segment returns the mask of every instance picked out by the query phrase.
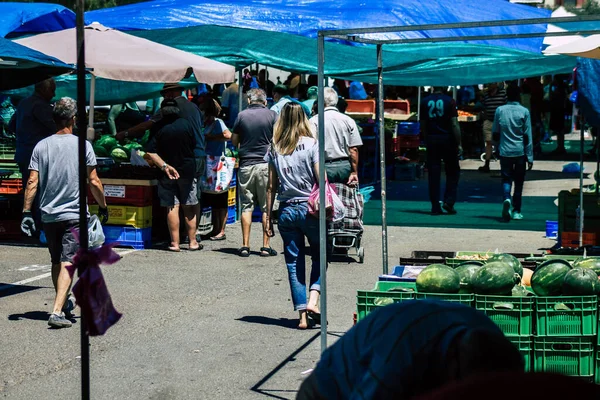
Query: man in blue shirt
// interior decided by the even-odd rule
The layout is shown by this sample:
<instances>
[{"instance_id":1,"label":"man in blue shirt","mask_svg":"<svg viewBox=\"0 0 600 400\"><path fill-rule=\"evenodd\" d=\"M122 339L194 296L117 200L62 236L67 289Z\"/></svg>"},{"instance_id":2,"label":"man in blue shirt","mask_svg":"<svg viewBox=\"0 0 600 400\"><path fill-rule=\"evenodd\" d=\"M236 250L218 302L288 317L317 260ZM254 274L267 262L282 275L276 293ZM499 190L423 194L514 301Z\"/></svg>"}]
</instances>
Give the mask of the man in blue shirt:
<instances>
[{"instance_id":1,"label":"man in blue shirt","mask_svg":"<svg viewBox=\"0 0 600 400\"><path fill-rule=\"evenodd\" d=\"M507 223L511 219L520 220L524 217L521 212L523 186L526 172L526 163L529 170L533 168L533 153L531 120L529 111L520 104L520 88L515 85L510 85L507 90L508 103L496 110L492 129L493 133L500 140L499 149L503 190L503 200L502 217ZM514 192L511 203L511 188L514 180Z\"/></svg>"},{"instance_id":2,"label":"man in blue shirt","mask_svg":"<svg viewBox=\"0 0 600 400\"><path fill-rule=\"evenodd\" d=\"M461 135L456 104L452 98L442 93L441 88L436 88L432 94L424 98L421 103L421 125L427 148L427 163L429 178L429 195L432 207L431 215L439 215L443 214L440 198L441 162L444 161L446 177L446 188L444 196L443 207L449 214L456 214L454 207L456 201L458 184L460 173L459 159L462 152Z\"/></svg>"},{"instance_id":3,"label":"man in blue shirt","mask_svg":"<svg viewBox=\"0 0 600 400\"><path fill-rule=\"evenodd\" d=\"M297 400L339 399L362 400L407 399L419 396L453 381L459 381L479 373L506 371L524 371L523 361L516 347L506 339L498 327L481 312L464 305L440 301L417 300L393 304L377 309L351 329L324 353L314 371L303 383L298 393Z\"/></svg>"}]
</instances>

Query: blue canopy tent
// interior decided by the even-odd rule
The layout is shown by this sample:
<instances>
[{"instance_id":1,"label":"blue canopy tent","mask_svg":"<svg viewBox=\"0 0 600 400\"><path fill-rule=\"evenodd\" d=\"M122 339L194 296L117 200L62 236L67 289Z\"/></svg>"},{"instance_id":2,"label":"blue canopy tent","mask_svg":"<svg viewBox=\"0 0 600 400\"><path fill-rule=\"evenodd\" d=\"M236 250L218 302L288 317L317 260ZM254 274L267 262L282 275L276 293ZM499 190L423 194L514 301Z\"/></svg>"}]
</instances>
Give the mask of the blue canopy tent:
<instances>
[{"instance_id":1,"label":"blue canopy tent","mask_svg":"<svg viewBox=\"0 0 600 400\"><path fill-rule=\"evenodd\" d=\"M467 0L442 0L435 3L424 3L419 0L402 1L384 0L367 5L358 0L285 2L281 4L268 4L259 0L216 0L200 3L190 0L155 0L155 1L93 11L86 13L87 23L96 21L120 30L133 30L132 34L241 67L255 62L296 72L317 73L316 43L315 38L318 30L331 29L353 29L371 26L375 23L379 26L408 26L423 23L450 23L489 20L503 20L550 17L550 11L512 4L502 0L490 0L478 3ZM542 55L543 37L512 40L484 40L468 43L447 43L442 46L417 44L410 48L403 45L389 45L384 52L387 71L397 71L386 75L386 83L397 85L452 85L480 83L568 71L575 66L574 60L564 57L549 58ZM330 39L327 44L328 61L325 73L329 76L376 83L375 47L358 45L349 49L338 44L339 40ZM531 33L546 33L547 24L523 26L506 26L428 31L411 31L379 34L387 39L408 39L455 36ZM496 71L490 66L503 62L504 66Z\"/></svg>"},{"instance_id":2,"label":"blue canopy tent","mask_svg":"<svg viewBox=\"0 0 600 400\"><path fill-rule=\"evenodd\" d=\"M67 73L73 71L73 66L66 64L54 58L24 46L15 43L7 39L0 38L0 90L4 90L24 87L46 79L50 77Z\"/></svg>"},{"instance_id":3,"label":"blue canopy tent","mask_svg":"<svg viewBox=\"0 0 600 400\"><path fill-rule=\"evenodd\" d=\"M42 3L30 3L2 2L0 5L0 37L14 36L47 32L71 28L75 26L75 16L74 12L62 6L56 4Z\"/></svg>"}]
</instances>

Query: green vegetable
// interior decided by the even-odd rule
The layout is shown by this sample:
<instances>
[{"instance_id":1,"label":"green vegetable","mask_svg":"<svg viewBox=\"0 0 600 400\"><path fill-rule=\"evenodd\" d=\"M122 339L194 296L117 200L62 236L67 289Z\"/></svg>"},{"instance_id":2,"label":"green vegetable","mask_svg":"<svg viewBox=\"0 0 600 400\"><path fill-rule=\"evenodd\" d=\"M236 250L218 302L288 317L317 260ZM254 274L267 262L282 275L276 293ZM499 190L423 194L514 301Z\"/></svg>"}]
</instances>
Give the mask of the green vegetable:
<instances>
[{"instance_id":1,"label":"green vegetable","mask_svg":"<svg viewBox=\"0 0 600 400\"><path fill-rule=\"evenodd\" d=\"M466 262L458 266L455 270L459 276L460 282L460 289L459 293L473 293L473 286L476 273L481 268L483 264L479 263L477 264L473 262Z\"/></svg>"},{"instance_id":2,"label":"green vegetable","mask_svg":"<svg viewBox=\"0 0 600 400\"><path fill-rule=\"evenodd\" d=\"M474 278L474 283L473 285L475 293L486 295L506 295L510 296L513 288L520 278L515 272L512 266L506 263L496 261L494 262L487 263L478 270Z\"/></svg>"},{"instance_id":3,"label":"green vegetable","mask_svg":"<svg viewBox=\"0 0 600 400\"><path fill-rule=\"evenodd\" d=\"M600 276L600 257L590 257L588 258L582 258L575 261L573 265L574 268L582 268L589 269L593 271L599 276Z\"/></svg>"},{"instance_id":4,"label":"green vegetable","mask_svg":"<svg viewBox=\"0 0 600 400\"><path fill-rule=\"evenodd\" d=\"M569 263L563 260L556 259L547 261L538 266L531 279L531 287L535 294L539 296L559 296L562 292L562 288L565 276L572 269Z\"/></svg>"},{"instance_id":5,"label":"green vegetable","mask_svg":"<svg viewBox=\"0 0 600 400\"><path fill-rule=\"evenodd\" d=\"M510 254L493 254L486 262L497 262L495 261L503 262L511 266L517 274L521 277L523 276L523 268L520 262L517 258Z\"/></svg>"},{"instance_id":6,"label":"green vegetable","mask_svg":"<svg viewBox=\"0 0 600 400\"><path fill-rule=\"evenodd\" d=\"M109 152L113 150L112 149L118 145L117 139L112 136L108 135L102 135L95 143L95 144L103 147Z\"/></svg>"},{"instance_id":7,"label":"green vegetable","mask_svg":"<svg viewBox=\"0 0 600 400\"><path fill-rule=\"evenodd\" d=\"M123 146L126 150L129 156L130 156L132 151L135 150L143 150L143 145L142 147L139 143L133 142L132 142Z\"/></svg>"},{"instance_id":8,"label":"green vegetable","mask_svg":"<svg viewBox=\"0 0 600 400\"><path fill-rule=\"evenodd\" d=\"M115 162L128 162L130 159L127 154L126 150L122 147L118 146L120 147L115 147L111 152L110 154L112 158L113 158Z\"/></svg>"},{"instance_id":9,"label":"green vegetable","mask_svg":"<svg viewBox=\"0 0 600 400\"><path fill-rule=\"evenodd\" d=\"M94 152L97 157L109 157L110 155L109 153L103 146L94 144L93 148Z\"/></svg>"},{"instance_id":10,"label":"green vegetable","mask_svg":"<svg viewBox=\"0 0 600 400\"><path fill-rule=\"evenodd\" d=\"M418 292L437 293L457 293L460 288L460 279L458 273L452 268L442 264L432 264L423 269L416 279L416 287Z\"/></svg>"},{"instance_id":11,"label":"green vegetable","mask_svg":"<svg viewBox=\"0 0 600 400\"><path fill-rule=\"evenodd\" d=\"M596 295L600 286L597 274L592 269L574 268L565 275L562 287L562 294L569 296L575 296Z\"/></svg>"}]
</instances>

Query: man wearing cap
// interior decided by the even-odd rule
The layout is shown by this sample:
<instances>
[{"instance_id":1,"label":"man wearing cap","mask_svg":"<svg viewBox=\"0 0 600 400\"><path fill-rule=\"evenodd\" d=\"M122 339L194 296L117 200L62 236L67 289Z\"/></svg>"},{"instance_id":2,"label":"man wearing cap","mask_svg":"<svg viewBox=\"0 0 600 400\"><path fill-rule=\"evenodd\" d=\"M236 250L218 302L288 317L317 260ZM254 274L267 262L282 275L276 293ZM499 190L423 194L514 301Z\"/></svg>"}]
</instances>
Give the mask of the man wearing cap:
<instances>
[{"instance_id":1,"label":"man wearing cap","mask_svg":"<svg viewBox=\"0 0 600 400\"><path fill-rule=\"evenodd\" d=\"M311 111L313 108L313 106L316 101L318 97L318 87L316 86L312 86L308 89L307 94L307 100L303 101L302 103L308 107Z\"/></svg>"},{"instance_id":2,"label":"man wearing cap","mask_svg":"<svg viewBox=\"0 0 600 400\"><path fill-rule=\"evenodd\" d=\"M170 99L175 100L179 109L179 116L189 122L193 130L196 144L194 149L194 153L196 161L196 178L199 183L205 172L206 155L205 150L206 141L202 131L203 125L200 111L197 106L182 95L184 88L178 83L166 83L160 93L166 99ZM125 138L133 138L140 137L155 124L161 121L162 116L160 109L151 119L125 131L119 132L116 137L119 141ZM197 187L197 197L200 202L201 196L200 184ZM197 215L196 222L200 222L200 215Z\"/></svg>"},{"instance_id":3,"label":"man wearing cap","mask_svg":"<svg viewBox=\"0 0 600 400\"><path fill-rule=\"evenodd\" d=\"M292 98L289 94L289 90L287 86L283 85L276 85L273 90L273 99L275 103L271 108L271 110L276 112L278 116L281 112L281 111L286 104L290 102L295 102L301 105L308 118L311 114L311 109L304 104Z\"/></svg>"}]
</instances>

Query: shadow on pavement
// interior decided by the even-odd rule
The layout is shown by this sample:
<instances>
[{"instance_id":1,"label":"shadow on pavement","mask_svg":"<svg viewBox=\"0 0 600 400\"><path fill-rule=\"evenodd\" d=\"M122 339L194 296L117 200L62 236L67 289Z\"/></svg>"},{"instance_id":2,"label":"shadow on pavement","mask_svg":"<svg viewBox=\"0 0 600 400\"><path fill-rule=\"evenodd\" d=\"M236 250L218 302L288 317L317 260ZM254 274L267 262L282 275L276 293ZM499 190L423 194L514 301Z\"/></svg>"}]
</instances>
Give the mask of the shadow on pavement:
<instances>
[{"instance_id":1,"label":"shadow on pavement","mask_svg":"<svg viewBox=\"0 0 600 400\"><path fill-rule=\"evenodd\" d=\"M298 324L298 319L278 318L280 319L261 316L245 316L236 320L240 321L257 324L265 325L269 325L295 329Z\"/></svg>"},{"instance_id":2,"label":"shadow on pavement","mask_svg":"<svg viewBox=\"0 0 600 400\"><path fill-rule=\"evenodd\" d=\"M25 319L37 321L47 321L50 315L48 312L44 311L29 311L29 312L17 314L12 314L8 316L8 320L13 321L19 321Z\"/></svg>"},{"instance_id":3,"label":"shadow on pavement","mask_svg":"<svg viewBox=\"0 0 600 400\"><path fill-rule=\"evenodd\" d=\"M6 297L35 290L42 288L42 286L36 286L18 285L14 285L0 282L0 298Z\"/></svg>"},{"instance_id":4,"label":"shadow on pavement","mask_svg":"<svg viewBox=\"0 0 600 400\"><path fill-rule=\"evenodd\" d=\"M282 390L270 389L260 389L266 383L284 367L287 363L295 360L296 356L302 352L305 349L314 341L320 336L320 332L318 332L314 335L306 342L297 349L267 374L258 382L254 386L249 389L252 391L258 393L271 398L278 399L287 400L287 398L279 396L273 393L290 393L297 392L297 390L281 389ZM294 321L295 324L298 321Z\"/></svg>"}]
</instances>

